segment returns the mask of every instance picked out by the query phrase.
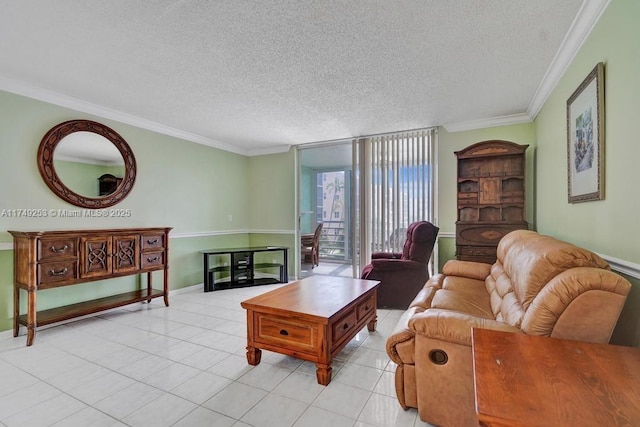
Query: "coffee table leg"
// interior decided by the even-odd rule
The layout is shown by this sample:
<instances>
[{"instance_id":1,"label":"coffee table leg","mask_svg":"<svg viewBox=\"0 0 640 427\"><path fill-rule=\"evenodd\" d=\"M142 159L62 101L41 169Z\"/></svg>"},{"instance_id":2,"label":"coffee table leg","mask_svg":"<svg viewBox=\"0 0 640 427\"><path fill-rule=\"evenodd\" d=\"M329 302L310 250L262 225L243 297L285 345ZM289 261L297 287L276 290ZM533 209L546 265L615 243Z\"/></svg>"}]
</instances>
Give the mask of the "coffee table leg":
<instances>
[{"instance_id":1,"label":"coffee table leg","mask_svg":"<svg viewBox=\"0 0 640 427\"><path fill-rule=\"evenodd\" d=\"M261 350L257 348L249 346L246 347L247 350L246 355L249 364L254 366L259 364L261 360Z\"/></svg>"},{"instance_id":2,"label":"coffee table leg","mask_svg":"<svg viewBox=\"0 0 640 427\"><path fill-rule=\"evenodd\" d=\"M372 332L376 330L377 322L377 317L375 318L369 322L368 321L367 327L369 332Z\"/></svg>"},{"instance_id":3,"label":"coffee table leg","mask_svg":"<svg viewBox=\"0 0 640 427\"><path fill-rule=\"evenodd\" d=\"M331 380L332 373L332 369L330 364L323 364L317 363L316 368L317 382L322 385L328 385Z\"/></svg>"}]
</instances>

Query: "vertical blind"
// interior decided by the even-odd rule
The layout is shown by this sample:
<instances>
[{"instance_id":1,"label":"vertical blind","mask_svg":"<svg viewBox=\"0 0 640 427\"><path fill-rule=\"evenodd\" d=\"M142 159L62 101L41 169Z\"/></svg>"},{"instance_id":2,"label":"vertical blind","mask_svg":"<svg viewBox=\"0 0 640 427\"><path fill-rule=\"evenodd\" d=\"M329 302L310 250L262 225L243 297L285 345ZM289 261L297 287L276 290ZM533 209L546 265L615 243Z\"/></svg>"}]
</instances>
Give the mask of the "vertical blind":
<instances>
[{"instance_id":1,"label":"vertical blind","mask_svg":"<svg viewBox=\"0 0 640 427\"><path fill-rule=\"evenodd\" d=\"M364 266L373 251L401 252L406 236L406 229L412 222L425 220L434 223L435 209L435 141L437 134L435 128L418 130L363 138L353 142L359 146L353 150L358 153L357 171L360 178L360 220L361 224L360 255L360 264Z\"/></svg>"}]
</instances>

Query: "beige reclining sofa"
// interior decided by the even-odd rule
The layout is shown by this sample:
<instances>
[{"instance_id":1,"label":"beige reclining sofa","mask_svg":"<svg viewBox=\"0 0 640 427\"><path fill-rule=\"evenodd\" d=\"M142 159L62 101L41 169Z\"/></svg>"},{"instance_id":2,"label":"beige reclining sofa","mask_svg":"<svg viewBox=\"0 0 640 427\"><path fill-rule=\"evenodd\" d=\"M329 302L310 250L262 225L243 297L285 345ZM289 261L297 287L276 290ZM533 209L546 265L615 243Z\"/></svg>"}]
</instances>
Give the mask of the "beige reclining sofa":
<instances>
[{"instance_id":1,"label":"beige reclining sofa","mask_svg":"<svg viewBox=\"0 0 640 427\"><path fill-rule=\"evenodd\" d=\"M471 328L475 327L600 343L608 343L631 287L627 280L611 271L608 263L594 253L565 242L527 230L517 230L503 237L497 248L497 261L493 265L455 260L446 262L441 273L430 278L399 320L394 332L387 340L386 349L391 360L397 364L395 379L397 397L402 408L417 408L421 420L440 426L476 426L471 343Z\"/></svg>"}]
</instances>

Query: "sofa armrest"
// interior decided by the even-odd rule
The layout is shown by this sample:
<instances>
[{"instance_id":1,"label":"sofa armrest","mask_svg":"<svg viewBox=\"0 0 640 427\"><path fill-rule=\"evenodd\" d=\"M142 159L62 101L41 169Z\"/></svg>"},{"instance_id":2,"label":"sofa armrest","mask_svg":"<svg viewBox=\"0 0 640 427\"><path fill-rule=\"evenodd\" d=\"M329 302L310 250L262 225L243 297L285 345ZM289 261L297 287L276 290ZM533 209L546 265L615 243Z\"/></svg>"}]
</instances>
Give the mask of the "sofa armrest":
<instances>
[{"instance_id":1,"label":"sofa armrest","mask_svg":"<svg viewBox=\"0 0 640 427\"><path fill-rule=\"evenodd\" d=\"M448 260L443 267L442 273L448 276L457 276L480 280L484 280L490 273L492 265L484 263L468 261Z\"/></svg>"},{"instance_id":2,"label":"sofa armrest","mask_svg":"<svg viewBox=\"0 0 640 427\"><path fill-rule=\"evenodd\" d=\"M401 253L381 252L376 252L372 253L371 258L372 260L379 259L400 259L402 255Z\"/></svg>"},{"instance_id":3,"label":"sofa armrest","mask_svg":"<svg viewBox=\"0 0 640 427\"><path fill-rule=\"evenodd\" d=\"M398 271L400 270L408 272L411 271L427 270L426 264L417 262L416 261L396 259L381 259L377 260L372 260L371 264L374 270L383 271Z\"/></svg>"},{"instance_id":4,"label":"sofa armrest","mask_svg":"<svg viewBox=\"0 0 640 427\"><path fill-rule=\"evenodd\" d=\"M491 319L474 316L459 312L442 309L429 309L421 313L415 314L409 321L408 325L410 330L417 334L423 335L433 339L436 339L462 345L471 346L471 331L473 327L479 328L496 330L508 332L523 333L520 329L511 325Z\"/></svg>"}]
</instances>

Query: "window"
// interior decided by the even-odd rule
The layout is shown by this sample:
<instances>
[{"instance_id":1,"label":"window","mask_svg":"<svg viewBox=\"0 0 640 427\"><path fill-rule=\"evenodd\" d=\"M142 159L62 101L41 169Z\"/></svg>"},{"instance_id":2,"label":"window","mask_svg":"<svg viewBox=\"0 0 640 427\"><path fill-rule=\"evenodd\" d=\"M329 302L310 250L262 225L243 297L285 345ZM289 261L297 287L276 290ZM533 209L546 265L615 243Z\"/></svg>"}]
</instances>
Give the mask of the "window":
<instances>
[{"instance_id":1,"label":"window","mask_svg":"<svg viewBox=\"0 0 640 427\"><path fill-rule=\"evenodd\" d=\"M435 142L437 135L435 128L362 138L355 141L358 158L359 175L361 240L360 245L361 265L370 258L370 252L383 251L401 252L404 238L395 238L404 235L409 224L424 220L435 223L435 201L434 166L436 161L435 150Z\"/></svg>"}]
</instances>

